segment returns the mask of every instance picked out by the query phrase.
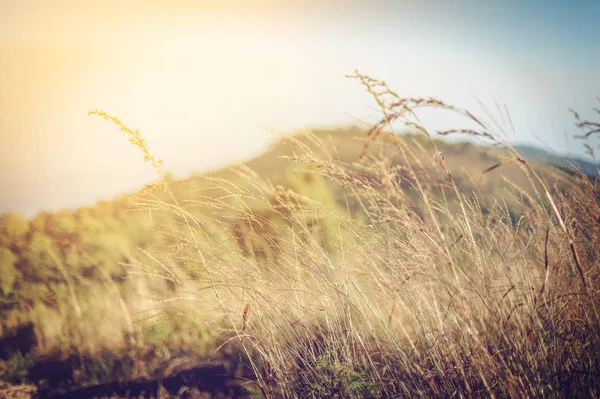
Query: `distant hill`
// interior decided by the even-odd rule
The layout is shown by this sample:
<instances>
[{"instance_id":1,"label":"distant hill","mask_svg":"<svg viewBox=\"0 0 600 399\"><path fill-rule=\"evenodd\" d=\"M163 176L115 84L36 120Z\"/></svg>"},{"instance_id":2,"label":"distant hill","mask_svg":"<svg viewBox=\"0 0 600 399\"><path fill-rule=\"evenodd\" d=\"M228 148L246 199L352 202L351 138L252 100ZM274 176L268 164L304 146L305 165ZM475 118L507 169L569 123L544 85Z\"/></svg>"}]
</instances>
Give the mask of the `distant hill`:
<instances>
[{"instance_id":1,"label":"distant hill","mask_svg":"<svg viewBox=\"0 0 600 399\"><path fill-rule=\"evenodd\" d=\"M525 145L514 146L520 154L525 158L529 160L549 164L564 170L569 170L575 167L580 169L587 175L591 177L599 177L599 165L595 164L592 162L579 158L558 155L536 147Z\"/></svg>"},{"instance_id":2,"label":"distant hill","mask_svg":"<svg viewBox=\"0 0 600 399\"><path fill-rule=\"evenodd\" d=\"M57 212L41 212L29 221L16 213L0 214L0 382L5 370L26 371L38 354L58 352L71 353L121 353L134 340L151 348L167 348L170 353L190 353L190 348L212 354L215 348L199 345L197 341L209 342L216 330L203 321L215 310L209 304L199 305L202 301L156 301L156 298L185 298L206 291L206 281L190 256L187 232L178 212L160 201L171 203L161 186L149 185L144 190L97 203L93 206ZM261 155L243 163L179 180L166 176L170 191L203 233L198 235L198 245L207 250L207 261L222 265L240 256L253 267L259 264L258 259L268 268L275 264L276 250L286 251L283 234L290 233L284 216L296 209L323 247L332 253L341 239L340 225L327 217L333 214L344 214L359 224L369 222L368 210L397 204L416 220L425 220L426 215L422 192L426 192L435 209L449 209L437 216L442 223L452 225L448 214L460 213L458 196L483 215L505 215L516 223L538 196L522 166L498 149L470 144L428 140L424 135L404 134L397 141L391 136L381 137L370 145L366 161L360 158L369 139L366 131L355 127L336 129L316 129L286 137L274 143ZM553 193L563 193L577 188L577 178L556 168L532 160L531 165ZM548 153L520 148L524 156L533 160L548 159ZM318 207L301 210L305 200L307 204L318 203L327 207L326 212L318 213ZM397 197L380 196L393 186ZM152 313L156 318L147 315L160 305L162 313ZM557 156L559 167L568 161ZM297 198L298 209L288 207ZM285 198L290 198L287 206L280 206ZM593 171L592 166L584 164L585 171ZM275 230L268 230L279 224L285 226Z\"/></svg>"},{"instance_id":3,"label":"distant hill","mask_svg":"<svg viewBox=\"0 0 600 399\"><path fill-rule=\"evenodd\" d=\"M394 182L405 195L415 213L421 212L421 198L413 184L416 177L431 194L433 200L441 203L452 202L457 196L443 167L452 173L452 180L467 197L475 199L484 212L501 200L516 216L519 212L521 193L534 197L535 193L527 176L515 162L509 162L501 151L472 144L435 141L435 149L423 135L405 134L401 136L406 156L401 156L391 140L382 138L370 146L369 155L374 158L369 169L359 158L368 139L366 131L353 127L336 129L317 129L284 138L270 146L262 155L241 164L179 180L169 178L171 191L189 207L189 211L200 216L208 216L207 201L233 201L226 186L247 188L249 194L257 179L306 195L322 197L350 212L358 211L360 205L352 196L348 196L343 186L326 178L326 173L317 173L318 179L304 175L307 161L316 164L316 170L326 170L333 162L346 168L349 177L372 183L374 187L383 187L382 174L393 173ZM157 242L157 229L177 223L177 217L169 212L133 211L140 196L152 205L154 198L165 198L161 192L151 190L99 202L94 206L51 213L43 211L30 220L12 212L0 216L0 338L23 323L46 324L38 318L54 318L58 321L75 294L92 315L103 317L96 309L104 301L107 284L125 296L131 296L139 290L135 280L127 280L123 264L129 264L139 249L150 250ZM574 179L562 171L534 161L533 166L553 190L566 191L575 187ZM525 157L561 166L568 164L568 160L529 147L518 147ZM224 226L234 227L239 216L222 211L212 215ZM585 172L597 176L594 165L583 161L579 164ZM248 179L242 168L250 169L255 177ZM62 320L63 325L55 331L68 328L70 321ZM166 284L160 289L168 293L173 288ZM226 182L217 189L214 182Z\"/></svg>"}]
</instances>

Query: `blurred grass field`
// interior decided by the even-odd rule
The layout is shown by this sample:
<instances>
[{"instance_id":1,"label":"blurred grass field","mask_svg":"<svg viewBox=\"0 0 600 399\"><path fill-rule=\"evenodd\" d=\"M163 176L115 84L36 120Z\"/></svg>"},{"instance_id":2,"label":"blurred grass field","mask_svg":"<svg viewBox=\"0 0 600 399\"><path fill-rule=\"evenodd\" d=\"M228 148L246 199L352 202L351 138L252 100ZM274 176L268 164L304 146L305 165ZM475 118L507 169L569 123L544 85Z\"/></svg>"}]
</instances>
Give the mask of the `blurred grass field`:
<instances>
[{"instance_id":1,"label":"blurred grass field","mask_svg":"<svg viewBox=\"0 0 600 399\"><path fill-rule=\"evenodd\" d=\"M0 379L16 384L55 385L64 390L95 382L163 376L181 359L199 358L227 362L233 378L246 379L245 394L269 397L599 397L600 317L598 313L600 226L599 182L575 170L563 170L525 160L508 143L499 125L434 99L400 98L382 82L356 74L383 111L382 121L371 128L315 129L284 137L259 157L236 166L179 181L173 180L146 146L142 134L102 111L91 112L116 124L157 170L158 180L140 192L76 210L41 214L29 221L13 213L0 216L0 335L3 339ZM422 108L458 113L478 128L434 133L425 130L413 113ZM68 367L54 380L39 371L40 359L64 360ZM27 343L11 337L22 326L31 326ZM441 140L440 136L474 137L479 143ZM578 122L585 135L597 127L592 121ZM393 133L399 122L403 133Z\"/></svg>"}]
</instances>

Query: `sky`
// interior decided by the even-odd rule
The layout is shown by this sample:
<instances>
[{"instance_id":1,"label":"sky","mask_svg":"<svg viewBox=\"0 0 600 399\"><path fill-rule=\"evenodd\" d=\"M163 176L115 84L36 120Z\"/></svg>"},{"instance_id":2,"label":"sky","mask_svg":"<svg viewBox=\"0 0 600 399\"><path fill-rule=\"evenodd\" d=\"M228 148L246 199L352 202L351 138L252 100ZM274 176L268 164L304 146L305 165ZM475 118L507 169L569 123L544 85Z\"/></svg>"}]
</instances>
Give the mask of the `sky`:
<instances>
[{"instance_id":1,"label":"sky","mask_svg":"<svg viewBox=\"0 0 600 399\"><path fill-rule=\"evenodd\" d=\"M52 211L86 205L127 192L133 192L157 177L151 167L143 162L140 155L114 127L97 118L87 116L88 111L98 107L117 116L131 127L142 129L151 150L165 161L165 167L181 178L255 157L282 134L317 126L341 126L376 120L375 104L357 81L345 77L356 69L385 81L402 96L432 96L478 111L478 101L493 108L496 101L509 109L515 129L508 139L583 157L583 145L568 138L577 133L568 109L573 108L589 117L600 93L600 2L509 1L359 1L225 1L31 0L0 0L0 212L15 211L31 217L42 210ZM455 120L437 114L427 121L432 128L448 128Z\"/></svg>"}]
</instances>

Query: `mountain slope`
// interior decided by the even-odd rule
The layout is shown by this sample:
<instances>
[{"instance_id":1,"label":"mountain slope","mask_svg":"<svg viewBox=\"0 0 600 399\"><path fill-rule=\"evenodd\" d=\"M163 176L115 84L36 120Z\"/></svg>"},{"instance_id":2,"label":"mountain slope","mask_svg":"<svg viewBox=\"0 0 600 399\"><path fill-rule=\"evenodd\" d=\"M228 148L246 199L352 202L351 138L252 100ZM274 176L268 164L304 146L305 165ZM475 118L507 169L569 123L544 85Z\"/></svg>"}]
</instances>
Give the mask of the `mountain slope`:
<instances>
[{"instance_id":1,"label":"mountain slope","mask_svg":"<svg viewBox=\"0 0 600 399\"><path fill-rule=\"evenodd\" d=\"M592 177L596 177L600 176L599 171L599 166L590 161L579 158L557 155L536 147L524 145L519 145L515 147L520 154L525 158L529 160L549 164L564 170L569 170L574 167L579 169L588 176Z\"/></svg>"},{"instance_id":2,"label":"mountain slope","mask_svg":"<svg viewBox=\"0 0 600 399\"><path fill-rule=\"evenodd\" d=\"M328 168L334 164L343 165L349 176L383 189L382 175L388 175L404 194L408 205L418 214L422 215L422 200L415 184L416 177L425 189L431 191L431 199L436 202L451 201L456 195L440 163L440 153L459 189L469 197L477 198L482 210L490 209L496 202L503 202L517 215L520 195L535 196L535 191L527 176L516 163L507 161L501 151L468 144L453 144L435 141L436 148L422 136L406 134L400 137L407 158L400 156L392 140L382 139L372 144L368 154L373 160L368 165L359 158L367 140L366 132L355 127L328 130L319 130L284 138L267 149L264 154L239 165L182 180L169 182L171 189L184 205L191 199L190 212L200 215L209 211L205 203L229 201L227 187L253 187L256 183L239 171L241 166L248 168L260 179L275 186L279 185L325 201L331 201L347 211L358 212L359 205L343 186L328 179ZM58 316L72 299L74 291L91 310L102 300L108 281L112 280L123 296L134 293L139 287L125 278L127 273L120 263L128 264L140 248L148 251L160 238L155 229L174 224L178 217L159 209L139 211L141 198L167 199L159 189L99 202L96 206L51 213L41 213L29 221L15 214L6 214L0 217L0 270L3 277L0 289L0 335L28 321L43 323L54 310ZM551 188L564 191L574 188L572 180L567 174L539 163L535 168ZM223 224L236 226L236 213L218 212L213 216ZM320 178L303 178L308 163ZM126 328L127 320L119 320L119 328ZM172 288L164 284L158 289L167 292Z\"/></svg>"}]
</instances>

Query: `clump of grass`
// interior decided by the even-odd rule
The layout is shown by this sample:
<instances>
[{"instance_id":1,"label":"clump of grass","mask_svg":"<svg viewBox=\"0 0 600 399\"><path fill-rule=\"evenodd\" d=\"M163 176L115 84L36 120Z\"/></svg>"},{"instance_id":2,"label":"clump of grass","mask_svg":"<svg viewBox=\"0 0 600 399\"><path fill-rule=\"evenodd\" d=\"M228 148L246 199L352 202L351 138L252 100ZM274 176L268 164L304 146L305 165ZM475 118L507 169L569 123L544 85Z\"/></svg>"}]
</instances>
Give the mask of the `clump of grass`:
<instances>
[{"instance_id":1,"label":"clump of grass","mask_svg":"<svg viewBox=\"0 0 600 399\"><path fill-rule=\"evenodd\" d=\"M402 98L381 81L356 73L352 76L363 84L381 109L383 118L365 134L362 157L344 162L317 137L310 134L288 140L295 149L286 159L300 170L327 180L336 193L334 201L324 200L310 190L274 184L244 168L237 170L244 180L209 179L209 188L186 200L178 199L161 174L163 195L150 192L138 202L138 208L177 215L176 224L163 227L164 254L178 260L196 281L196 294L213 304L224 320L222 327L249 357L259 389L266 397L481 397L599 396L600 388L600 321L597 308L599 298L600 194L599 183L580 176L565 190L552 182L565 176L543 172L522 158L506 140L501 127L489 114L484 118L436 99ZM447 162L435 136L466 135L505 150L496 154L501 160L480 171L482 176L516 164L529 181L527 188L510 182L507 198L486 198L464 188ZM422 107L458 113L478 128L429 132L416 116ZM393 132L394 120L426 138L414 141ZM118 119L97 112L130 133ZM151 159L143 141L132 141Z\"/></svg>"}]
</instances>

